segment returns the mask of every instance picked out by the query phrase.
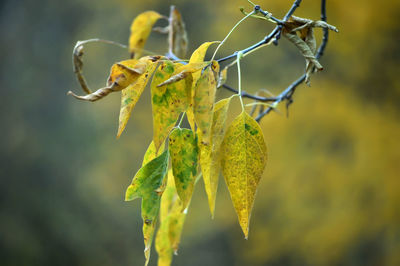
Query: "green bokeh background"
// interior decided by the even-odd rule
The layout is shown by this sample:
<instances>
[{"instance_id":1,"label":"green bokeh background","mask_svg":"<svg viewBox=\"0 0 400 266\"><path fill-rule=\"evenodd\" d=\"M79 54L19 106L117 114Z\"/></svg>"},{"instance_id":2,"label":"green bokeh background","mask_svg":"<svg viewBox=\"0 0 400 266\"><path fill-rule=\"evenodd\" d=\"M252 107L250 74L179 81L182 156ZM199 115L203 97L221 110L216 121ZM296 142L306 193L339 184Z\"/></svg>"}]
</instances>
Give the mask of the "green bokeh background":
<instances>
[{"instance_id":1,"label":"green bokeh background","mask_svg":"<svg viewBox=\"0 0 400 266\"><path fill-rule=\"evenodd\" d=\"M136 107L125 132L119 140L115 139L119 109L119 94L111 95L97 103L79 102L65 95L68 90L80 91L72 71L71 54L76 41L97 37L127 43L130 23L138 13L151 9L168 15L170 4L175 4L182 13L188 30L191 52L204 41L221 40L241 16L238 6L250 7L246 1L211 0L199 1L124 0L104 1L75 0L65 1L4 0L0 4L1 49L0 160L0 265L144 265L139 200L127 203L123 201L125 190L141 163L142 156L152 137L151 109L148 89ZM203 183L197 185L183 234L179 255L174 257L174 265L400 265L400 106L399 49L400 38L400 1L337 1L328 1L328 21L339 28L340 34L331 34L326 54L321 61L326 70L313 76L311 88L303 85L298 88L287 119L285 108L264 118L261 123L269 151L269 162L258 191L250 227L249 241L244 240L225 185L221 180L214 221L210 218ZM260 50L242 60L243 89L253 93L262 87L276 94L304 71L304 62L297 50L284 39L278 44ZM102 44L90 44L85 47L85 73L91 88L103 87L112 63L129 57L126 51ZM250 20L238 28L220 52L221 57L258 41L273 28L268 22ZM256 3L281 18L291 5L291 0L262 1ZM319 1L304 1L295 15L318 19L319 15ZM166 50L166 37L152 33L146 48L163 54ZM228 84L237 87L236 70L228 73ZM235 101L230 119L241 110ZM156 265L156 254L153 249L151 265ZM218 97L229 96L228 92L220 91Z\"/></svg>"}]
</instances>

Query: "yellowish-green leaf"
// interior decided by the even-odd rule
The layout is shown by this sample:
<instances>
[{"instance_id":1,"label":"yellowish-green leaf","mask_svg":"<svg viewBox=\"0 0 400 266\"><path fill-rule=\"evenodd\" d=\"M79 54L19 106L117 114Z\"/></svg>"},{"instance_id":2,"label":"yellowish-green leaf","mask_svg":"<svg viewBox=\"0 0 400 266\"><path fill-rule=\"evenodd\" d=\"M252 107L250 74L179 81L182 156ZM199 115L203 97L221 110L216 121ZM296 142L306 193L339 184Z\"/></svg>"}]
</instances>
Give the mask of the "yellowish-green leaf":
<instances>
[{"instance_id":1,"label":"yellowish-green leaf","mask_svg":"<svg viewBox=\"0 0 400 266\"><path fill-rule=\"evenodd\" d=\"M152 11L147 11L138 15L133 21L131 25L131 34L129 40L129 49L131 53L131 57L136 59L141 57L141 53L150 33L153 26L158 19L162 17L159 13Z\"/></svg>"},{"instance_id":2,"label":"yellowish-green leaf","mask_svg":"<svg viewBox=\"0 0 400 266\"><path fill-rule=\"evenodd\" d=\"M152 160L157 157L157 155L162 153L164 150L165 145L161 145L161 146L157 153L157 151L155 147L153 140L148 147L148 148L146 151L143 159L142 166L146 165L146 164Z\"/></svg>"},{"instance_id":3,"label":"yellowish-green leaf","mask_svg":"<svg viewBox=\"0 0 400 266\"><path fill-rule=\"evenodd\" d=\"M209 47L211 45L215 43L218 43L218 41L213 41L215 42L206 42L201 45L195 50L191 56L189 63L189 64L200 63L204 62L204 58ZM192 90L189 106L187 111L186 112L187 118L189 123L192 130L195 130L195 120L193 108L193 104L194 90ZM201 76L201 72L197 72L192 74L193 82L193 87L196 85L197 81L200 77Z\"/></svg>"},{"instance_id":4,"label":"yellowish-green leaf","mask_svg":"<svg viewBox=\"0 0 400 266\"><path fill-rule=\"evenodd\" d=\"M177 192L183 204L183 209L186 208L192 196L198 165L198 157L199 155L197 143L197 137L191 130L187 129L176 128L171 133L169 137L169 149L171 153L172 168Z\"/></svg>"},{"instance_id":5,"label":"yellowish-green leaf","mask_svg":"<svg viewBox=\"0 0 400 266\"><path fill-rule=\"evenodd\" d=\"M127 189L125 199L127 202L138 198L142 198L141 214L143 221L143 231L145 250L144 250L146 261L145 265L148 264L150 257L150 251L160 206L161 196L164 184L164 178L167 172L169 155L167 150L159 156L150 161L146 164L138 171L133 179L132 184Z\"/></svg>"},{"instance_id":6,"label":"yellowish-green leaf","mask_svg":"<svg viewBox=\"0 0 400 266\"><path fill-rule=\"evenodd\" d=\"M212 124L211 131L211 141L210 145L199 144L200 150L200 163L204 181L206 193L207 193L209 206L212 217L214 217L215 203L218 186L219 175L220 171L220 147L224 137L225 133L225 126L227 115L228 107L229 109L230 98L221 100L216 103L214 107ZM201 132L199 132L199 138L201 138Z\"/></svg>"},{"instance_id":7,"label":"yellowish-green leaf","mask_svg":"<svg viewBox=\"0 0 400 266\"><path fill-rule=\"evenodd\" d=\"M155 72L151 85L151 91L153 115L153 140L157 150L164 141L175 124L181 112L185 111L187 109L192 81L191 79L191 75L183 80L167 85L159 87L157 85L170 78L174 73L176 69L181 64L174 64L170 61L164 61Z\"/></svg>"},{"instance_id":8,"label":"yellowish-green leaf","mask_svg":"<svg viewBox=\"0 0 400 266\"><path fill-rule=\"evenodd\" d=\"M119 119L119 126L117 136L118 139L125 128L130 117L132 111L139 99L150 78L156 67L156 63L148 59L148 61L145 72L139 76L139 78L134 83L130 85L121 92L121 105Z\"/></svg>"},{"instance_id":9,"label":"yellowish-green leaf","mask_svg":"<svg viewBox=\"0 0 400 266\"><path fill-rule=\"evenodd\" d=\"M194 101L193 108L195 121L198 127L202 134L202 138L200 140L204 145L209 145L210 141L210 137L212 121L212 116L216 90L216 82L214 73L212 67L207 67L197 82L194 89Z\"/></svg>"},{"instance_id":10,"label":"yellowish-green leaf","mask_svg":"<svg viewBox=\"0 0 400 266\"><path fill-rule=\"evenodd\" d=\"M262 131L259 125L253 118L243 111L232 123L227 130L221 148L221 163L223 175L229 190L234 207L238 216L240 225L244 233L246 240L248 236L249 222L256 192L257 187L267 162L267 150Z\"/></svg>"},{"instance_id":11,"label":"yellowish-green leaf","mask_svg":"<svg viewBox=\"0 0 400 266\"><path fill-rule=\"evenodd\" d=\"M162 196L160 211L160 227L157 233L155 246L159 257L158 260L158 266L167 266L171 265L173 253L177 252L186 215L187 211L182 211L182 203L177 194L173 175L171 170L168 174L168 182L165 190Z\"/></svg>"}]
</instances>

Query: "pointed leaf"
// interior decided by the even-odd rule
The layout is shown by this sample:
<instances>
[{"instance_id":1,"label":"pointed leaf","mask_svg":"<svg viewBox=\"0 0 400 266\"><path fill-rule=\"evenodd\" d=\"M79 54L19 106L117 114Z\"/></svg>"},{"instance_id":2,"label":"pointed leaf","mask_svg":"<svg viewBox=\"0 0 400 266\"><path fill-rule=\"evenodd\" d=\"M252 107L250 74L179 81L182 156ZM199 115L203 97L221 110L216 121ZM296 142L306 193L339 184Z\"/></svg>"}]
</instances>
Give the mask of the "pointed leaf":
<instances>
[{"instance_id":1,"label":"pointed leaf","mask_svg":"<svg viewBox=\"0 0 400 266\"><path fill-rule=\"evenodd\" d=\"M192 196L198 164L198 153L197 138L191 130L187 129L175 128L171 133L169 137L169 148L171 152L171 156L173 173L178 194L183 203L183 208L186 208Z\"/></svg>"},{"instance_id":2,"label":"pointed leaf","mask_svg":"<svg viewBox=\"0 0 400 266\"><path fill-rule=\"evenodd\" d=\"M145 153L142 164L142 166L146 165L147 163L157 157L157 155L162 153L164 150L164 145L161 145L161 146L157 153L157 151L155 147L153 140L148 147L148 148Z\"/></svg>"},{"instance_id":3,"label":"pointed leaf","mask_svg":"<svg viewBox=\"0 0 400 266\"><path fill-rule=\"evenodd\" d=\"M204 62L204 58L209 47L211 45L215 43L218 43L218 41L213 41L215 42L206 42L201 45L195 50L191 56L189 63L190 64L196 63L200 63ZM195 121L193 107L194 102L193 101L194 94L194 90L192 90L189 106L187 111L186 112L188 121L192 130L195 130ZM197 72L192 74L193 82L193 87L196 85L197 81L200 77L201 76L201 72Z\"/></svg>"},{"instance_id":4,"label":"pointed leaf","mask_svg":"<svg viewBox=\"0 0 400 266\"><path fill-rule=\"evenodd\" d=\"M151 91L153 115L153 128L154 134L153 139L157 150L164 141L175 124L181 112L186 111L188 104L188 96L190 93L191 85L192 81L190 76L182 80L172 84L157 87L157 85L168 79L174 74L176 67L171 61L164 61L156 71L151 84Z\"/></svg>"},{"instance_id":5,"label":"pointed leaf","mask_svg":"<svg viewBox=\"0 0 400 266\"><path fill-rule=\"evenodd\" d=\"M155 69L156 63L150 62L147 66L145 72L139 76L136 82L130 85L121 92L121 105L119 119L119 126L117 136L118 139L125 128L130 117L132 111L139 99L151 76Z\"/></svg>"},{"instance_id":6,"label":"pointed leaf","mask_svg":"<svg viewBox=\"0 0 400 266\"><path fill-rule=\"evenodd\" d=\"M153 26L158 19L162 17L161 15L156 12L152 11L147 11L138 15L133 21L131 25L131 34L129 40L129 49L131 53L131 57L136 59L140 57L144 46L150 33Z\"/></svg>"},{"instance_id":7,"label":"pointed leaf","mask_svg":"<svg viewBox=\"0 0 400 266\"><path fill-rule=\"evenodd\" d=\"M249 222L256 192L257 187L267 162L267 149L264 141L263 134L259 125L253 118L243 111L232 123L227 130L221 148L221 163L223 175L229 190L234 207L238 216L240 225L247 240L248 234Z\"/></svg>"},{"instance_id":8,"label":"pointed leaf","mask_svg":"<svg viewBox=\"0 0 400 266\"><path fill-rule=\"evenodd\" d=\"M214 107L212 124L211 131L211 141L210 145L199 144L200 150L200 162L201 168L203 175L203 179L205 184L205 188L208 198L209 206L212 217L214 217L215 203L219 177L220 169L220 147L224 137L225 133L225 126L227 115L228 107L229 109L230 98L226 98L216 103ZM201 138L201 132L199 132L199 138Z\"/></svg>"},{"instance_id":9,"label":"pointed leaf","mask_svg":"<svg viewBox=\"0 0 400 266\"><path fill-rule=\"evenodd\" d=\"M177 194L172 171L168 172L168 182L165 190L162 196L160 211L160 227L157 233L155 246L159 257L158 262L158 266L169 266L172 261L172 254L177 252L187 211L182 211L182 203Z\"/></svg>"},{"instance_id":10,"label":"pointed leaf","mask_svg":"<svg viewBox=\"0 0 400 266\"><path fill-rule=\"evenodd\" d=\"M164 178L167 172L168 162L168 151L165 151L159 156L149 162L138 171L133 179L132 184L127 189L125 199L127 201L133 200L137 198L142 198L142 208L143 230L145 249L144 251L147 265L149 261L151 246L154 234L155 227L160 205L163 184Z\"/></svg>"},{"instance_id":11,"label":"pointed leaf","mask_svg":"<svg viewBox=\"0 0 400 266\"><path fill-rule=\"evenodd\" d=\"M216 90L216 82L214 73L211 67L207 67L204 71L199 80L198 80L194 89L194 101L193 108L195 121L198 127L202 134L202 138L200 140L204 145L209 145L212 121L212 116Z\"/></svg>"}]
</instances>

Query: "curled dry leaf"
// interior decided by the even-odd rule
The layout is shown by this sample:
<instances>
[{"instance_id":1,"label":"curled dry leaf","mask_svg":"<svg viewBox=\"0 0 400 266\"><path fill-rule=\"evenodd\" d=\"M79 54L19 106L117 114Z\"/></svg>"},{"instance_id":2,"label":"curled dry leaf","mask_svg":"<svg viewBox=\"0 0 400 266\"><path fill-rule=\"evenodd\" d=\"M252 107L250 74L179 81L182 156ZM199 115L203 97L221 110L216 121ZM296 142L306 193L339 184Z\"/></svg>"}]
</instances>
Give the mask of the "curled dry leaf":
<instances>
[{"instance_id":1,"label":"curled dry leaf","mask_svg":"<svg viewBox=\"0 0 400 266\"><path fill-rule=\"evenodd\" d=\"M187 33L185 27L182 17L179 11L172 5L170 9L169 26L169 37L168 39L170 52L172 53L180 58L185 58L187 53L188 43Z\"/></svg>"},{"instance_id":2,"label":"curled dry leaf","mask_svg":"<svg viewBox=\"0 0 400 266\"><path fill-rule=\"evenodd\" d=\"M304 57L306 61L306 77L305 82L310 86L310 76L314 69L315 68L318 72L324 69L315 56L316 50L316 42L313 30L313 28L317 27L326 29L338 32L337 28L323 21L315 21L308 19L292 16L289 21L286 22L283 29L283 35L298 48ZM299 32L299 35L296 33Z\"/></svg>"},{"instance_id":3,"label":"curled dry leaf","mask_svg":"<svg viewBox=\"0 0 400 266\"><path fill-rule=\"evenodd\" d=\"M127 60L116 63L111 68L110 74L107 80L107 86L87 95L79 96L70 91L69 90L68 95L71 95L80 100L89 101L93 102L99 100L103 98L112 92L120 91L135 83L142 74L144 74L149 63L153 63L161 58L160 56L148 56L142 58L138 60L134 59Z\"/></svg>"}]
</instances>

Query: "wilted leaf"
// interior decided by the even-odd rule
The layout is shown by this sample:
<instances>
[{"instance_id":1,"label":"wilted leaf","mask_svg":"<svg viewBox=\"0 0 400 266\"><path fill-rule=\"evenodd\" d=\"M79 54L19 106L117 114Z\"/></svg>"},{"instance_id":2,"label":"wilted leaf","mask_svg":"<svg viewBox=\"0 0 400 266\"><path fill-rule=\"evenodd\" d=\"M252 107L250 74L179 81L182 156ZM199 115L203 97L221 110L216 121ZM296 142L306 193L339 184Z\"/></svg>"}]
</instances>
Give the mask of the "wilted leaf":
<instances>
[{"instance_id":1,"label":"wilted leaf","mask_svg":"<svg viewBox=\"0 0 400 266\"><path fill-rule=\"evenodd\" d=\"M157 85L170 78L174 73L179 64L174 65L171 61L164 61L155 72L151 85L151 91L153 115L153 128L154 134L153 138L156 148L158 149L163 141L164 141L175 124L181 112L185 111L187 109L192 81L190 76L180 81L159 87Z\"/></svg>"},{"instance_id":2,"label":"wilted leaf","mask_svg":"<svg viewBox=\"0 0 400 266\"><path fill-rule=\"evenodd\" d=\"M243 111L232 123L227 130L221 148L221 163L223 175L229 190L234 207L238 216L240 225L244 233L246 240L248 236L249 222L256 192L257 187L267 162L267 149L264 141L263 134L259 125L253 118Z\"/></svg>"},{"instance_id":3,"label":"wilted leaf","mask_svg":"<svg viewBox=\"0 0 400 266\"><path fill-rule=\"evenodd\" d=\"M172 51L173 54L180 58L185 58L187 51L188 44L188 40L184 22L183 23L182 17L179 11L172 5L171 7L169 21L169 39L168 37L169 42L169 46Z\"/></svg>"},{"instance_id":4,"label":"wilted leaf","mask_svg":"<svg viewBox=\"0 0 400 266\"><path fill-rule=\"evenodd\" d=\"M141 57L141 53L153 26L156 22L156 21L163 16L154 11L147 11L138 15L133 21L131 25L131 34L129 40L129 49L131 53L131 57L136 59Z\"/></svg>"},{"instance_id":5,"label":"wilted leaf","mask_svg":"<svg viewBox=\"0 0 400 266\"><path fill-rule=\"evenodd\" d=\"M172 263L172 258L174 251L176 254L179 245L184 222L185 220L187 211L182 211L182 203L178 196L175 186L174 178L171 170L168 175L168 182L165 190L162 196L160 211L160 227L157 233L155 246L159 257L158 260L158 266L168 266Z\"/></svg>"},{"instance_id":6,"label":"wilted leaf","mask_svg":"<svg viewBox=\"0 0 400 266\"><path fill-rule=\"evenodd\" d=\"M193 108L195 121L198 127L202 134L202 138L200 140L204 145L209 145L212 121L212 116L216 90L216 82L214 73L212 67L207 67L197 82L194 89L194 101Z\"/></svg>"},{"instance_id":7,"label":"wilted leaf","mask_svg":"<svg viewBox=\"0 0 400 266\"><path fill-rule=\"evenodd\" d=\"M117 136L118 139L125 128L128 121L131 115L132 111L139 99L150 78L156 67L155 61L147 60L146 68L144 72L139 76L136 82L130 85L121 92L121 105L119 119L119 126Z\"/></svg>"},{"instance_id":8,"label":"wilted leaf","mask_svg":"<svg viewBox=\"0 0 400 266\"><path fill-rule=\"evenodd\" d=\"M220 169L220 147L224 137L225 131L225 124L230 101L230 97L219 101L214 105L213 116L211 131L210 145L199 144L200 150L200 163L204 181L206 193L207 193L209 206L212 217L214 217L215 203L219 177ZM201 132L199 132L199 138L201 138Z\"/></svg>"},{"instance_id":9,"label":"wilted leaf","mask_svg":"<svg viewBox=\"0 0 400 266\"><path fill-rule=\"evenodd\" d=\"M227 69L229 68L225 67L222 71L220 71L218 75L217 88L218 88L225 84L227 79Z\"/></svg>"},{"instance_id":10,"label":"wilted leaf","mask_svg":"<svg viewBox=\"0 0 400 266\"><path fill-rule=\"evenodd\" d=\"M169 137L169 147L171 154L172 166L177 192L183 204L183 209L186 208L192 196L198 165L198 157L199 155L197 143L197 138L191 130L187 129L175 128L171 133Z\"/></svg>"},{"instance_id":11,"label":"wilted leaf","mask_svg":"<svg viewBox=\"0 0 400 266\"><path fill-rule=\"evenodd\" d=\"M133 59L122 61L115 64L111 67L110 74L107 80L107 87L101 88L94 92L83 96L79 96L70 91L67 93L80 100L90 101L93 102L99 100L103 98L112 92L120 91L124 89L130 85L135 83L141 75L145 72L147 65L147 61L151 61L155 58L160 59L159 55L154 57L146 57L139 60Z\"/></svg>"},{"instance_id":12,"label":"wilted leaf","mask_svg":"<svg viewBox=\"0 0 400 266\"><path fill-rule=\"evenodd\" d=\"M337 28L323 21L315 21L308 19L292 16L289 21L285 23L283 31L283 35L298 48L304 57L306 61L306 78L305 80L306 84L310 85L310 76L315 67L316 70L321 71L323 68L315 56L316 50L316 42L313 30L313 28L318 27L328 29L333 31L338 32ZM296 33L299 32L300 36Z\"/></svg>"},{"instance_id":13,"label":"wilted leaf","mask_svg":"<svg viewBox=\"0 0 400 266\"><path fill-rule=\"evenodd\" d=\"M144 251L146 260L145 266L149 262L151 246L154 234L158 214L159 210L164 178L167 172L168 162L168 151L165 151L159 156L149 162L138 171L133 179L132 184L127 189L125 199L127 202L138 198L142 198L142 205L143 232L145 249Z\"/></svg>"}]
</instances>

